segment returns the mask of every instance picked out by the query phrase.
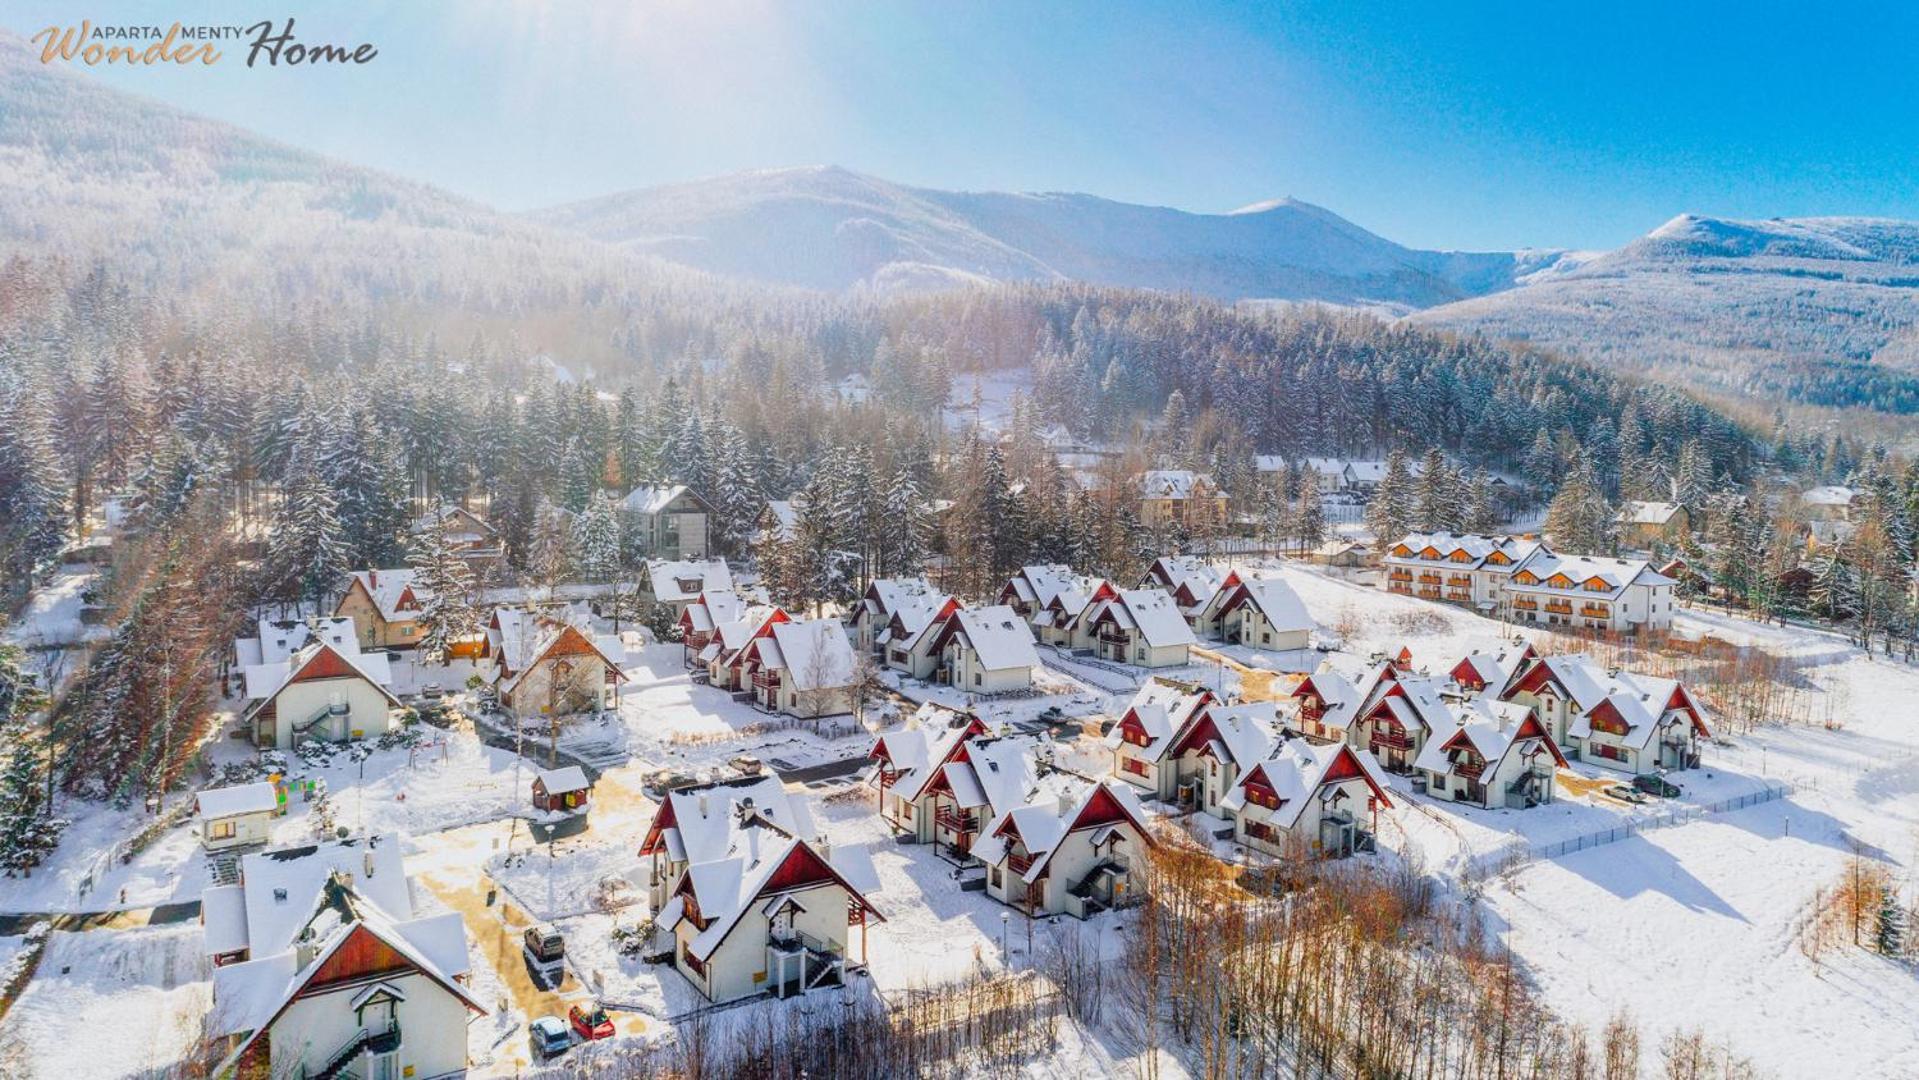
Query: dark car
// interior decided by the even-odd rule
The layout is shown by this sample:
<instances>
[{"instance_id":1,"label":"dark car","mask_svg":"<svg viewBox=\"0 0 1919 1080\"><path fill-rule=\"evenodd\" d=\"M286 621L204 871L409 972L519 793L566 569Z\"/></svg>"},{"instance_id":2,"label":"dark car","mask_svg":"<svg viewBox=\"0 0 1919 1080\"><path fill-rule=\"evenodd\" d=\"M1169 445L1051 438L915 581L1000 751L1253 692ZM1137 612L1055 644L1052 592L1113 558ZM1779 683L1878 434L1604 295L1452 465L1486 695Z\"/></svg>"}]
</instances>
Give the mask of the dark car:
<instances>
[{"instance_id":1,"label":"dark car","mask_svg":"<svg viewBox=\"0 0 1919 1080\"><path fill-rule=\"evenodd\" d=\"M1633 787L1639 791L1662 798L1675 798L1682 794L1682 789L1661 776L1655 775L1642 775L1634 778Z\"/></svg>"},{"instance_id":2,"label":"dark car","mask_svg":"<svg viewBox=\"0 0 1919 1080\"><path fill-rule=\"evenodd\" d=\"M583 1041L589 1041L613 1037L615 1029L605 1009L596 1004L590 1008L574 1005L569 1009L568 1020L574 1034Z\"/></svg>"},{"instance_id":3,"label":"dark car","mask_svg":"<svg viewBox=\"0 0 1919 1080\"><path fill-rule=\"evenodd\" d=\"M566 1025L554 1016L542 1016L530 1022L529 1027L530 1039L537 1054L543 1060L550 1059L567 1051L572 1046L572 1037Z\"/></svg>"}]
</instances>

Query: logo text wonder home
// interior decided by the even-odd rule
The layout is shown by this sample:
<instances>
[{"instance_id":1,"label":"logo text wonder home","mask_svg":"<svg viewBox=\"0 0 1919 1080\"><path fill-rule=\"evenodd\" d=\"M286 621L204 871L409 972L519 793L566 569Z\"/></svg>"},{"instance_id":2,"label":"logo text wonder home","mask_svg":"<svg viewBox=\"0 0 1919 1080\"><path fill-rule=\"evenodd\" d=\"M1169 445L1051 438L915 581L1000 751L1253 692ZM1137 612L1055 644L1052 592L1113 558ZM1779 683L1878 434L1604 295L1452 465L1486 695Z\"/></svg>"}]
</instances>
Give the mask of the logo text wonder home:
<instances>
[{"instance_id":1,"label":"logo text wonder home","mask_svg":"<svg viewBox=\"0 0 1919 1080\"><path fill-rule=\"evenodd\" d=\"M78 26L48 27L34 34L30 40L41 47L41 62L74 61L90 65L113 64L138 65L211 65L223 61L226 42L244 43L246 66L315 66L331 64L366 64L379 54L373 44L346 45L302 42L294 37L295 19L288 17L279 31L271 19L243 27L235 25L186 25L176 22L165 28L153 25L95 25L84 19Z\"/></svg>"}]
</instances>

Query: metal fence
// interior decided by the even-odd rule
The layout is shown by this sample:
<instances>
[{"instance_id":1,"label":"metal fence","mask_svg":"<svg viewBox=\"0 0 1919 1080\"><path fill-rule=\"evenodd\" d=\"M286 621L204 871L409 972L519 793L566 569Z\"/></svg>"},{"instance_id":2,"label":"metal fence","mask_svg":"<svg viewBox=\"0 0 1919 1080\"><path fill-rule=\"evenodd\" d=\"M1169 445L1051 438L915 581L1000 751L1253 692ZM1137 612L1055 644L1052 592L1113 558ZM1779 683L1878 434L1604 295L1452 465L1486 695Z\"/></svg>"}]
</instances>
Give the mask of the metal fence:
<instances>
[{"instance_id":1,"label":"metal fence","mask_svg":"<svg viewBox=\"0 0 1919 1080\"><path fill-rule=\"evenodd\" d=\"M1538 859L1550 859L1627 839L1649 831L1690 823L1706 816L1737 810L1781 799L1797 791L1795 784L1774 781L1761 790L1704 804L1682 804L1658 813L1632 819L1614 827L1552 842L1538 843L1523 839L1514 839L1469 859L1471 873L1481 875L1516 869Z\"/></svg>"}]
</instances>

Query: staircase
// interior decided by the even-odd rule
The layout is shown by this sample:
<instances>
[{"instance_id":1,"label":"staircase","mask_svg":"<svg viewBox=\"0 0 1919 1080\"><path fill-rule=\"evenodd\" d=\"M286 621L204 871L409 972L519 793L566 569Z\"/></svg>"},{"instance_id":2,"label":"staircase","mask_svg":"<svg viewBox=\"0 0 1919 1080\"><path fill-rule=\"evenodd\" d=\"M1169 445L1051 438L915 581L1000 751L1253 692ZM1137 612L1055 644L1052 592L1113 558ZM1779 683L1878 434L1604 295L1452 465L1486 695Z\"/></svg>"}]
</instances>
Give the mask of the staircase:
<instances>
[{"instance_id":1,"label":"staircase","mask_svg":"<svg viewBox=\"0 0 1919 1080\"><path fill-rule=\"evenodd\" d=\"M310 1072L302 1069L303 1080L338 1080L364 1053L385 1054L399 1048L400 1032L397 1023L383 1030L360 1029L328 1059L326 1064L320 1070Z\"/></svg>"}]
</instances>

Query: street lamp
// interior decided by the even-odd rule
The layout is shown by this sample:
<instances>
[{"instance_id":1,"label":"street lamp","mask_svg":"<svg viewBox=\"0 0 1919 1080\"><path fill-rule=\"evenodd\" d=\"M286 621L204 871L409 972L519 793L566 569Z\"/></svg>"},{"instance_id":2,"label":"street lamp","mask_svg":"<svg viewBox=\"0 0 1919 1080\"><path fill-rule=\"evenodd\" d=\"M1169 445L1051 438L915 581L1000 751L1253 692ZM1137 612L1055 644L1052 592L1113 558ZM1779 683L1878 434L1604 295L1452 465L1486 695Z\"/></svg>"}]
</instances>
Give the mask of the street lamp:
<instances>
[{"instance_id":1,"label":"street lamp","mask_svg":"<svg viewBox=\"0 0 1919 1080\"><path fill-rule=\"evenodd\" d=\"M1008 951L1007 936L1008 924L1010 920L1010 913L1002 911L1001 915L1002 923L1001 943L1002 947L1002 957L1008 968L1011 969L1010 956Z\"/></svg>"}]
</instances>

